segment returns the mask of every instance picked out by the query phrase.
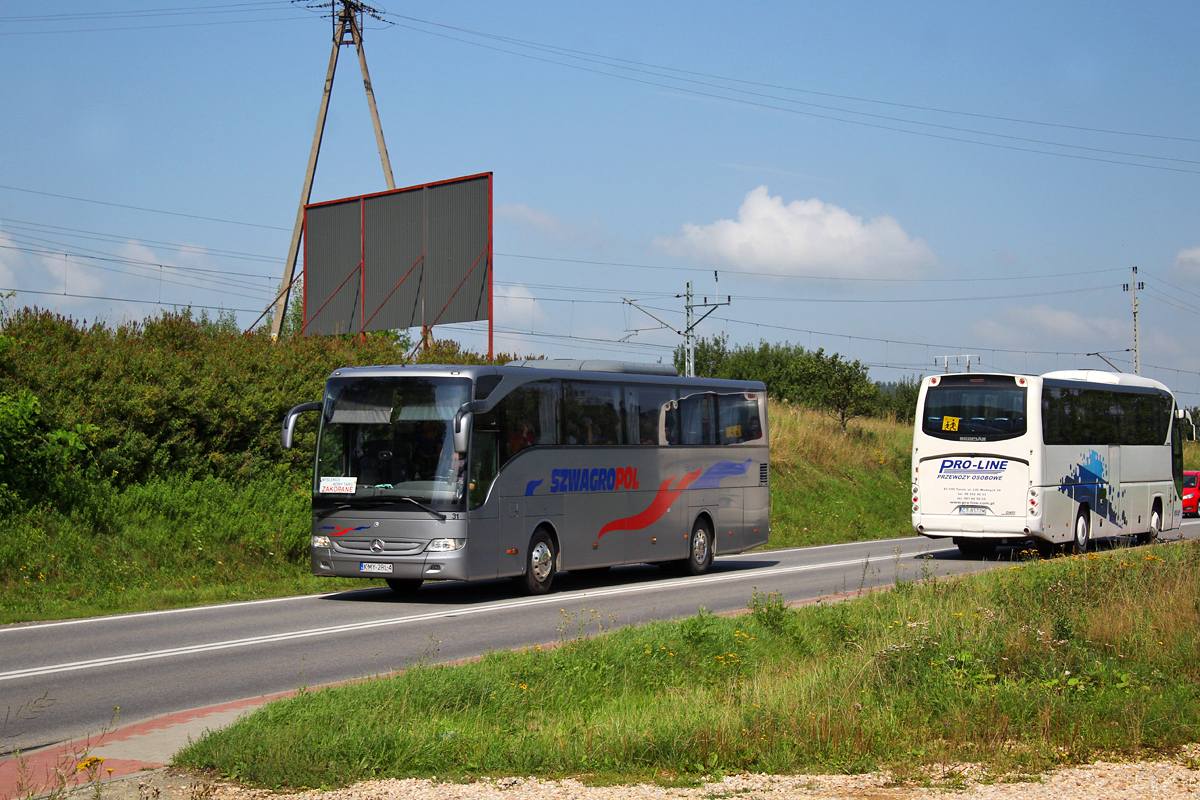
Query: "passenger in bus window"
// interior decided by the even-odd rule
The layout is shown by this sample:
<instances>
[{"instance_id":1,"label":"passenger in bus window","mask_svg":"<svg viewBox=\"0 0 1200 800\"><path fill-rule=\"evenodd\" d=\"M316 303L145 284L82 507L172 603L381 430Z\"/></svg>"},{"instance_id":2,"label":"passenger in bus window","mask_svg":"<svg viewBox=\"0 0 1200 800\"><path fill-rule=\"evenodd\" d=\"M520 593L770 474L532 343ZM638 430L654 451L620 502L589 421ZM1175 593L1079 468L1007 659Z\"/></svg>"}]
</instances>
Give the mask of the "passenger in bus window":
<instances>
[{"instance_id":1,"label":"passenger in bus window","mask_svg":"<svg viewBox=\"0 0 1200 800\"><path fill-rule=\"evenodd\" d=\"M528 422L519 422L511 428L509 437L510 455L514 455L519 451L533 444L534 442L532 427Z\"/></svg>"},{"instance_id":2,"label":"passenger in bus window","mask_svg":"<svg viewBox=\"0 0 1200 800\"><path fill-rule=\"evenodd\" d=\"M761 423L757 416L752 416L749 422L746 440L759 440L762 436Z\"/></svg>"}]
</instances>

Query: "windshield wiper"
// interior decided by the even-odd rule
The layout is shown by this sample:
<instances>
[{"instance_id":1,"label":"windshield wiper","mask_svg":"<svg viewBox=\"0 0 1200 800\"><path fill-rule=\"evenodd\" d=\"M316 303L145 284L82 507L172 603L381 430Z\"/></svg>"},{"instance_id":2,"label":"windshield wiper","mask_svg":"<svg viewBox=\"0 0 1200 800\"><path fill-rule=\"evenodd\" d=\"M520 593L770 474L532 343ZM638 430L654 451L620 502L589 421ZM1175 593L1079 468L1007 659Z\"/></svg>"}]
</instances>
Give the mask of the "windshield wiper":
<instances>
[{"instance_id":1,"label":"windshield wiper","mask_svg":"<svg viewBox=\"0 0 1200 800\"><path fill-rule=\"evenodd\" d=\"M408 496L401 496L393 499L401 501L406 501L413 504L426 511L440 520L444 522L447 518L446 515Z\"/></svg>"},{"instance_id":2,"label":"windshield wiper","mask_svg":"<svg viewBox=\"0 0 1200 800\"><path fill-rule=\"evenodd\" d=\"M336 507L343 510L354 509L359 509L405 502L415 505L442 521L447 519L446 515L408 496L393 496L391 497L377 497L351 503L347 502L337 503Z\"/></svg>"}]
</instances>

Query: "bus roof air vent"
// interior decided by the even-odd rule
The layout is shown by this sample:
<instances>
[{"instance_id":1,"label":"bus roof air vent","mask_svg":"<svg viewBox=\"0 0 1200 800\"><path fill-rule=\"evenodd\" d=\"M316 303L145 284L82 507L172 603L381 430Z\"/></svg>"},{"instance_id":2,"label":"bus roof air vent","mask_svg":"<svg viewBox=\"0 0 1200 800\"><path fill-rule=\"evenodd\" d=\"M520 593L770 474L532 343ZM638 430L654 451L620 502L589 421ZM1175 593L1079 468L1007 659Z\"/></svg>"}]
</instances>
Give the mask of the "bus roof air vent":
<instances>
[{"instance_id":1,"label":"bus roof air vent","mask_svg":"<svg viewBox=\"0 0 1200 800\"><path fill-rule=\"evenodd\" d=\"M674 366L665 364L655 364L633 363L605 360L550 359L540 360L520 360L507 362L506 366L515 366L548 369L634 374L669 376L679 376Z\"/></svg>"}]
</instances>

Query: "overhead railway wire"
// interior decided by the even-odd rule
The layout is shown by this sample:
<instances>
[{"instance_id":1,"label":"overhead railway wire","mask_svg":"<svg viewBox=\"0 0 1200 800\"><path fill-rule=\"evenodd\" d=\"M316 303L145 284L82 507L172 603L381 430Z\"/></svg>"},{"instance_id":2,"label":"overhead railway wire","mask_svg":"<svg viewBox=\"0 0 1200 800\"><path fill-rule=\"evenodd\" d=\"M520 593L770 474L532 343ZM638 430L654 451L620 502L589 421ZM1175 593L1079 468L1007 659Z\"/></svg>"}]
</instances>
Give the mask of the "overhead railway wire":
<instances>
[{"instance_id":1,"label":"overhead railway wire","mask_svg":"<svg viewBox=\"0 0 1200 800\"><path fill-rule=\"evenodd\" d=\"M787 274L776 272L765 272L735 269L722 269L709 266L672 266L625 262L615 262L540 256L496 252L496 256L577 264L703 273L717 272L727 276L743 276L830 281L883 283L921 283L925 282L942 283L962 283L1028 280L1057 277L1088 276L1118 271L1127 272L1128 267L1119 267L1037 275L1020 275L961 278L901 278Z\"/></svg>"},{"instance_id":2,"label":"overhead railway wire","mask_svg":"<svg viewBox=\"0 0 1200 800\"><path fill-rule=\"evenodd\" d=\"M196 308L208 310L227 311L250 313L257 313L258 309L247 309L222 306L203 305L192 303L174 303L166 301L154 301L137 299L73 293L33 290L11 287L0 287L0 292L10 292L87 299L132 303L177 308Z\"/></svg>"},{"instance_id":3,"label":"overhead railway wire","mask_svg":"<svg viewBox=\"0 0 1200 800\"><path fill-rule=\"evenodd\" d=\"M7 229L14 229L41 232L74 238L117 243L155 244L199 255L209 255L241 260L264 262L274 265L280 262L282 258L213 248L204 245L165 241L133 236L107 233L9 218L0 217L0 235ZM254 277L269 277L258 273L238 273L223 271L227 274Z\"/></svg>"},{"instance_id":4,"label":"overhead railway wire","mask_svg":"<svg viewBox=\"0 0 1200 800\"><path fill-rule=\"evenodd\" d=\"M920 130L914 130L861 119L852 119L735 96L700 90L672 83L665 83L631 75L626 75L494 46L397 22L399 27L481 48L577 70L693 95L809 117L941 140L1055 157L1189 174L1200 174L1200 170L1096 156L1040 149L999 142L978 140ZM1108 150L1102 152L1136 158L1183 161L1187 163L1200 163L1185 159L1178 159ZM1047 146L1089 150L1097 150L1079 145L1045 142ZM839 110L840 112L878 118L893 119L864 112ZM901 120L906 124L923 125L944 128L949 127L907 120ZM1000 138L1021 138L989 133L975 133ZM721 86L723 91L756 94ZM799 103L800 101L781 99L781 102ZM607 65L615 69L623 68L616 65ZM668 76L670 80L684 80ZM1036 142L1041 140L1024 140Z\"/></svg>"},{"instance_id":5,"label":"overhead railway wire","mask_svg":"<svg viewBox=\"0 0 1200 800\"><path fill-rule=\"evenodd\" d=\"M272 287L243 280L222 271L184 267L168 263L136 258L78 246L64 247L61 242L30 236L26 234L16 235L9 234L6 238L10 241L30 245L26 252L56 257L65 256L117 263L121 263L136 267L170 270L183 273L196 273L219 276L205 278L208 282L216 285L247 289L260 292L270 292ZM188 284L201 288L206 288L201 284ZM269 281L268 276L260 276L262 280Z\"/></svg>"},{"instance_id":6,"label":"overhead railway wire","mask_svg":"<svg viewBox=\"0 0 1200 800\"><path fill-rule=\"evenodd\" d=\"M86 261L75 260L53 251L37 250L28 250L4 245L0 245L0 249L15 250L54 257L67 263L126 275L165 284L176 285L191 289L197 289L218 292L231 296L251 300L260 300L267 295L261 293L257 296L243 294L222 289L203 286L192 283L188 283L150 274L134 273L124 270L104 266ZM15 291L34 291L25 289Z\"/></svg>"},{"instance_id":7,"label":"overhead railway wire","mask_svg":"<svg viewBox=\"0 0 1200 800\"><path fill-rule=\"evenodd\" d=\"M9 241L27 245L23 247L0 245L1 249L9 249L40 256L63 260L83 266L89 266L107 271L120 272L140 277L152 277L157 281L162 275L162 269L187 273L188 269L169 264L79 248L86 252L77 252L42 242L35 237L19 237L9 236ZM193 288L215 290L213 286L250 290L264 296L272 291L271 287L223 277L206 277L207 283L180 283ZM131 272L90 263L94 261L122 264L138 269L159 271L155 272ZM175 277L193 277L184 273ZM73 259L88 259L80 262Z\"/></svg>"}]
</instances>

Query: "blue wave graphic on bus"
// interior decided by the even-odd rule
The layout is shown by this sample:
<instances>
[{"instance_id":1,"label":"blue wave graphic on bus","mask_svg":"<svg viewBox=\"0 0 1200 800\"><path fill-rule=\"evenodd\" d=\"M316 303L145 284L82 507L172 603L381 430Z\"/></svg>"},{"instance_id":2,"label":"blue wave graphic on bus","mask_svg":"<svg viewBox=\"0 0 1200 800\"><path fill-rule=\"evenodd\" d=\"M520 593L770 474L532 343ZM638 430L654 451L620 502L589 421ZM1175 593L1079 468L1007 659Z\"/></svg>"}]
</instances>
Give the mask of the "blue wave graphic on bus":
<instances>
[{"instance_id":1,"label":"blue wave graphic on bus","mask_svg":"<svg viewBox=\"0 0 1200 800\"><path fill-rule=\"evenodd\" d=\"M690 487L694 489L718 488L722 480L728 477L745 475L753 460L748 458L745 462L720 461L709 468Z\"/></svg>"},{"instance_id":2,"label":"blue wave graphic on bus","mask_svg":"<svg viewBox=\"0 0 1200 800\"><path fill-rule=\"evenodd\" d=\"M1115 524L1121 524L1111 494L1110 476L1107 459L1094 449L1081 456L1079 463L1071 467L1069 474L1060 479L1059 491L1071 498L1076 503L1087 503L1092 512Z\"/></svg>"}]
</instances>

